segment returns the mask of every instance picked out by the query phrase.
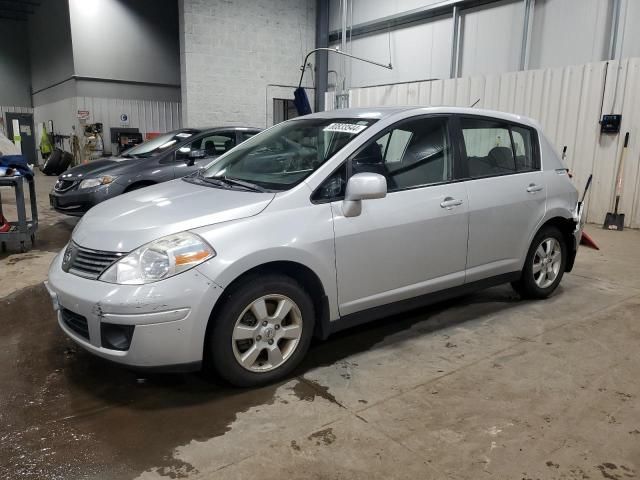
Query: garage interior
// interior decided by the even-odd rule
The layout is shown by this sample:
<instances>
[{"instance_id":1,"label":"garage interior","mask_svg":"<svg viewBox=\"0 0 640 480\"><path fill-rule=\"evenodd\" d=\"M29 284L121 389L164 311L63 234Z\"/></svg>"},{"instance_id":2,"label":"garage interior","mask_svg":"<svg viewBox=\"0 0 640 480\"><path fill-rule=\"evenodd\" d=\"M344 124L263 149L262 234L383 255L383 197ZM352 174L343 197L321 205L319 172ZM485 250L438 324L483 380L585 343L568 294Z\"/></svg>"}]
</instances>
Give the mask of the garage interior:
<instances>
[{"instance_id":1,"label":"garage interior","mask_svg":"<svg viewBox=\"0 0 640 480\"><path fill-rule=\"evenodd\" d=\"M38 220L33 243L7 240L0 255L0 475L7 479L311 478L316 479L627 479L640 478L640 348L640 100L640 0L217 0L0 0L0 132L14 143L34 171L35 195L25 192L26 203L37 205ZM476 107L523 115L537 121L563 159L581 196L590 175L594 179L585 202L585 232L600 249L580 248L573 268L549 300L524 300L507 284L378 320L314 341L302 363L284 380L259 388L238 389L204 373L136 372L94 357L61 332L44 282L53 259L65 248L79 219L51 209L49 196L58 178L41 171L46 162L43 137L72 156L73 165L90 164L136 143L177 129L208 126L240 126L264 129L299 116L294 90L303 87L313 113L344 108L406 105ZM18 206L11 188L0 186L0 221L16 218ZM602 228L614 206L624 217L618 230Z\"/></svg>"}]
</instances>

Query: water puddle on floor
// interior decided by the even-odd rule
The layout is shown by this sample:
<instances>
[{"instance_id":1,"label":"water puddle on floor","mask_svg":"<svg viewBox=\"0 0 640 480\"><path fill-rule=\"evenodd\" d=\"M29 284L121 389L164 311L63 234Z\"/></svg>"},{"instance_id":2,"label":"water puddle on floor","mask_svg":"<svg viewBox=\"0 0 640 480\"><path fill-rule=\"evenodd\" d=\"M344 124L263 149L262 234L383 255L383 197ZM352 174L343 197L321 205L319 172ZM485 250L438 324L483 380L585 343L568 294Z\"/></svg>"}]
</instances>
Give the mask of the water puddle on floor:
<instances>
[{"instance_id":1,"label":"water puddle on floor","mask_svg":"<svg viewBox=\"0 0 640 480\"><path fill-rule=\"evenodd\" d=\"M0 364L4 366L0 373L0 479L131 478L148 469L175 478L188 476L194 471L192 466L174 457L174 450L193 441L204 441L226 434L239 414L261 405L271 405L276 399L276 390L286 382L258 389L233 389L202 374L140 375L94 357L78 347L60 331L45 288L41 283L0 300ZM289 380L298 378L291 388L293 401L308 402L325 401L343 408L327 387L301 377L305 372L335 363L368 350L388 338L430 332L443 326L441 320L431 322L428 317L452 305L448 303L401 317L390 318L359 328L340 333L323 342L314 342L307 357Z\"/></svg>"}]
</instances>

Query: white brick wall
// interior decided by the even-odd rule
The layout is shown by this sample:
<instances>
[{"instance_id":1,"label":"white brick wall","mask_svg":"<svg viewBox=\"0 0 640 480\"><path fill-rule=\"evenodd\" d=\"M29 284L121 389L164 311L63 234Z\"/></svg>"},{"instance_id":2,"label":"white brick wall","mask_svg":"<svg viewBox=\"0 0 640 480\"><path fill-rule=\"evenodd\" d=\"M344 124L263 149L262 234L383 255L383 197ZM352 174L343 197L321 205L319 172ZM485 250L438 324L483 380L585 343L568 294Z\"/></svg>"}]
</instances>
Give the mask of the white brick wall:
<instances>
[{"instance_id":1,"label":"white brick wall","mask_svg":"<svg viewBox=\"0 0 640 480\"><path fill-rule=\"evenodd\" d=\"M301 65L307 52L315 47L315 0L180 0L181 74L182 80L183 126L223 125L241 125L263 127L271 125L273 98L293 98L293 89L298 83ZM307 70L304 85L312 88L312 76ZM288 89L276 88L269 85L292 85ZM312 104L314 90L307 90Z\"/></svg>"}]
</instances>

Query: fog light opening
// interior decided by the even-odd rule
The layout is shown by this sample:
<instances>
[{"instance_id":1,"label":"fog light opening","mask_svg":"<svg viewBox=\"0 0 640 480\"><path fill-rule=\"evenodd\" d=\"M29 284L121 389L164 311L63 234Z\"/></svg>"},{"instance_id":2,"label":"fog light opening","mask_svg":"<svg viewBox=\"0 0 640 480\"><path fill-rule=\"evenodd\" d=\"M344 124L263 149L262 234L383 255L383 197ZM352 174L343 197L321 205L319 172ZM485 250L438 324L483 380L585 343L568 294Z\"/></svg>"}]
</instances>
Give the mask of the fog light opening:
<instances>
[{"instance_id":1,"label":"fog light opening","mask_svg":"<svg viewBox=\"0 0 640 480\"><path fill-rule=\"evenodd\" d=\"M101 343L103 348L121 351L127 351L130 346L135 326L131 325L125 325L106 323L101 323Z\"/></svg>"}]
</instances>

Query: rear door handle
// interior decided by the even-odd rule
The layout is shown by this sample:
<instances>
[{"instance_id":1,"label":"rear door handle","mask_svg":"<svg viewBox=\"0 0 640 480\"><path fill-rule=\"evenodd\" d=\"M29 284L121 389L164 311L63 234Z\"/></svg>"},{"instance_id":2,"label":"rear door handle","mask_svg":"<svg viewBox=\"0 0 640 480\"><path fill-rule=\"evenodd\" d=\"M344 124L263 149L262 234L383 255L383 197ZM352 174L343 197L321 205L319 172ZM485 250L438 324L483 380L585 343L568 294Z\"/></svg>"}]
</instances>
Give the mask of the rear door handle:
<instances>
[{"instance_id":1,"label":"rear door handle","mask_svg":"<svg viewBox=\"0 0 640 480\"><path fill-rule=\"evenodd\" d=\"M446 197L440 204L441 208L445 208L449 210L450 210L455 207L460 205L464 202L462 200L458 200L451 197Z\"/></svg>"},{"instance_id":2,"label":"rear door handle","mask_svg":"<svg viewBox=\"0 0 640 480\"><path fill-rule=\"evenodd\" d=\"M527 192L532 193L534 193L542 190L543 188L543 186L532 183L527 187Z\"/></svg>"}]
</instances>

